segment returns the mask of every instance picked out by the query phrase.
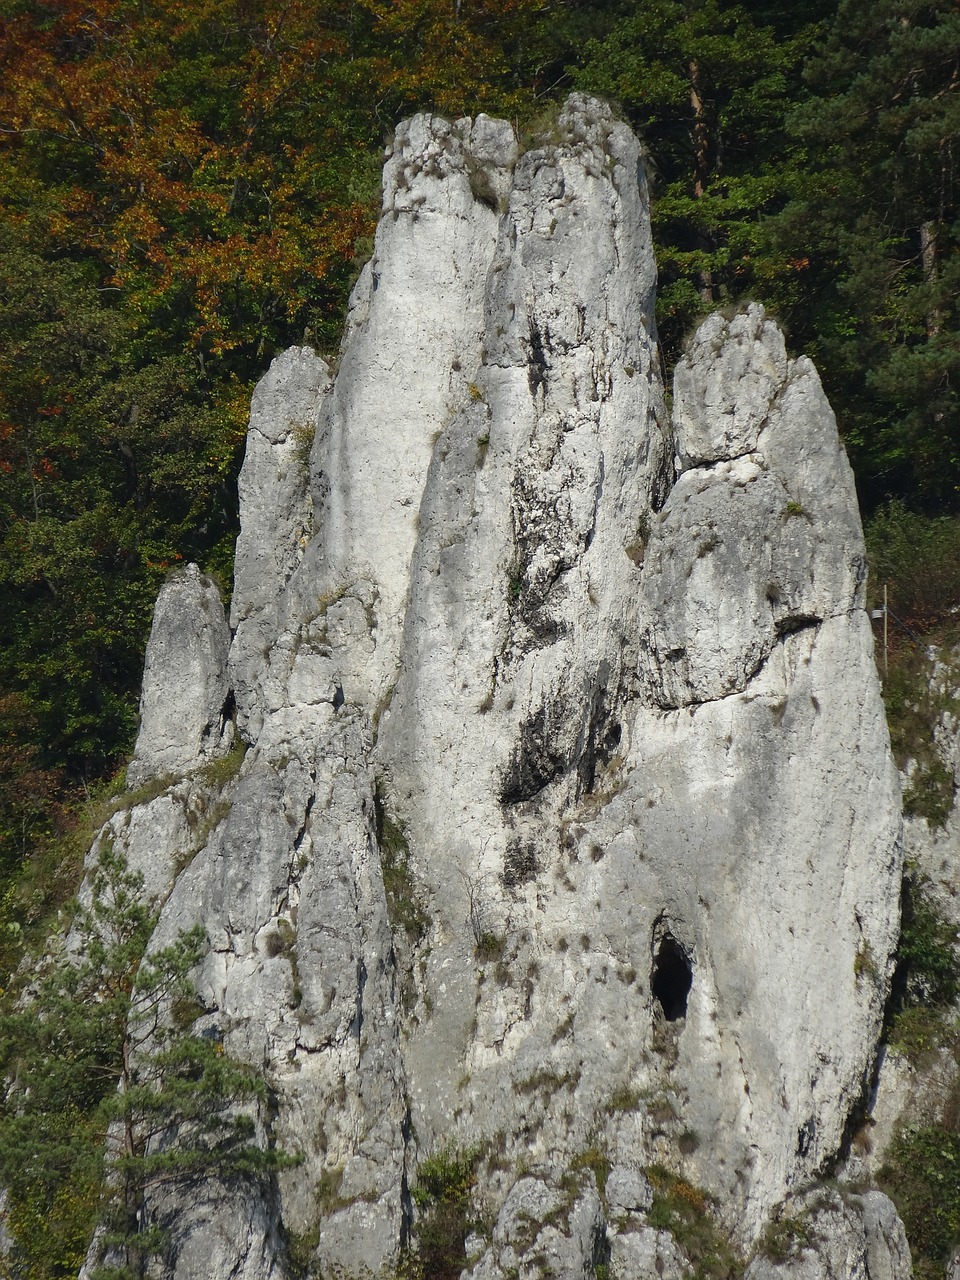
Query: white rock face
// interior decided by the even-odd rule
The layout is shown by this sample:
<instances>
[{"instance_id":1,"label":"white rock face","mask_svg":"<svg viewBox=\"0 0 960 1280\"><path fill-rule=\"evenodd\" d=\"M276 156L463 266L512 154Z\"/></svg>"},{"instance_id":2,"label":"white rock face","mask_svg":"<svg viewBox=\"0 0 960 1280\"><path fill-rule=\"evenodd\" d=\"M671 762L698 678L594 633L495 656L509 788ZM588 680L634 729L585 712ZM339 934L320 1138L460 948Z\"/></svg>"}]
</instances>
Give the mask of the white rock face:
<instances>
[{"instance_id":1,"label":"white rock face","mask_svg":"<svg viewBox=\"0 0 960 1280\"><path fill-rule=\"evenodd\" d=\"M311 614L325 604L348 696L372 708L396 680L408 582L422 492L436 437L471 395L479 363L484 294L497 237L497 205L507 188L516 148L510 124L485 117L452 123L430 116L418 116L399 126L384 170L383 209L372 260L365 267L352 297L337 379L323 412L311 460L318 535L296 597L303 613Z\"/></svg>"},{"instance_id":2,"label":"white rock face","mask_svg":"<svg viewBox=\"0 0 960 1280\"><path fill-rule=\"evenodd\" d=\"M309 487L309 455L317 430L323 396L330 383L328 366L308 348L292 348L276 359L257 387L252 402L244 462L239 479L239 497L242 520L236 550L231 619L233 634L230 675L237 704L238 725L254 739L260 730L257 680L278 631L277 605L284 589L301 561L313 531L313 510Z\"/></svg>"},{"instance_id":3,"label":"white rock face","mask_svg":"<svg viewBox=\"0 0 960 1280\"><path fill-rule=\"evenodd\" d=\"M345 707L337 708L329 661L303 650L289 658L288 698L308 688L311 701L274 705L267 716L259 743L249 751L234 788L232 808L213 838L182 874L164 908L157 944L170 940L176 930L199 921L205 926L212 945L197 986L205 1005L214 1011L207 1021L233 1056L266 1068L278 1111L272 1137L304 1164L280 1175L279 1201L286 1230L295 1237L311 1235L318 1227L318 1186L324 1185L331 1205L318 1246L318 1261L331 1265L350 1257L358 1275L366 1267L374 1274L395 1261L402 1229L405 1107L398 1045L391 944L373 825L373 778L368 764L369 740L362 719ZM197 1264L177 1263L177 1278L206 1276L199 1253Z\"/></svg>"},{"instance_id":4,"label":"white rock face","mask_svg":"<svg viewBox=\"0 0 960 1280\"><path fill-rule=\"evenodd\" d=\"M746 1280L912 1280L911 1258L903 1227L890 1200L880 1192L870 1191L863 1193L822 1190L801 1198L790 1206L793 1221L799 1225L799 1234L785 1242L788 1256L781 1262L759 1257L748 1267Z\"/></svg>"},{"instance_id":5,"label":"white rock face","mask_svg":"<svg viewBox=\"0 0 960 1280\"><path fill-rule=\"evenodd\" d=\"M147 648L140 711L140 727L134 757L127 769L128 786L137 788L149 778L179 775L225 752L232 740L232 726L226 706L228 690L225 663L231 638L215 582L200 573L196 565L190 565L167 581L158 599Z\"/></svg>"},{"instance_id":6,"label":"white rock face","mask_svg":"<svg viewBox=\"0 0 960 1280\"><path fill-rule=\"evenodd\" d=\"M728 322L718 314L705 321L696 335L691 356L680 363L675 375L675 423L679 469L735 458L755 450L771 407L785 383L788 364L782 336L774 325L764 322L759 308L752 308Z\"/></svg>"},{"instance_id":7,"label":"white rock face","mask_svg":"<svg viewBox=\"0 0 960 1280\"><path fill-rule=\"evenodd\" d=\"M665 420L653 317L655 274L638 140L600 104L574 95L548 143L519 156L508 124L418 116L400 127L387 163L376 249L355 290L336 379L305 349L281 356L256 393L244 476L231 656L170 698L166 681L177 660L148 664L143 699L196 726L230 685L248 751L216 823L178 876L164 907L156 944L201 920L212 942L198 985L227 1050L263 1069L277 1102L262 1132L304 1158L270 1193L248 1187L204 1228L188 1214L170 1273L179 1280L280 1275L288 1239L324 1273L356 1278L391 1270L432 1212L412 1191L425 1156L473 1153L472 1230L463 1243L463 1274L477 1280L544 1274L588 1280L602 1263L620 1280L686 1275L689 1262L659 1222L646 1169L657 1163L715 1196L720 1226L746 1251L775 1207L834 1158L870 1075L899 921L899 799L863 608L864 553L851 474L813 366L791 358L761 308L705 322L677 374L674 427ZM843 1207L831 1236L865 1257L877 1232ZM146 717L136 758L156 773L164 739ZM203 1230L235 1242L212 1271L201 1269ZM204 758L194 729L176 739L185 771ZM845 1276L832 1243L808 1275ZM300 448L315 422L307 493ZM124 830L154 822L133 809Z\"/></svg>"},{"instance_id":8,"label":"white rock face","mask_svg":"<svg viewBox=\"0 0 960 1280\"><path fill-rule=\"evenodd\" d=\"M851 473L814 368L806 359L788 363L781 334L756 305L728 325L718 315L705 322L677 372L677 435L682 471L649 541L643 572L646 615L641 625L641 670L647 692L658 707L670 708L706 702L743 690L785 635L862 608L865 563ZM684 464L682 460L699 453L708 456L701 464ZM744 348L753 351L764 376L759 377ZM743 378L743 397L732 391Z\"/></svg>"}]
</instances>

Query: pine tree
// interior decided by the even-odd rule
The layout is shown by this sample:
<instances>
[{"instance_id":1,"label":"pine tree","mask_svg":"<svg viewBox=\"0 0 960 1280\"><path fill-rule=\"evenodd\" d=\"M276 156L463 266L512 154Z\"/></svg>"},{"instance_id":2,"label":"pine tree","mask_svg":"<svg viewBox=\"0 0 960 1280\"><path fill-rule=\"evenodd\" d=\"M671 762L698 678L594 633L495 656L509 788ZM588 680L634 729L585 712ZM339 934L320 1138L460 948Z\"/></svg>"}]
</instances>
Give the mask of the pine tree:
<instances>
[{"instance_id":1,"label":"pine tree","mask_svg":"<svg viewBox=\"0 0 960 1280\"><path fill-rule=\"evenodd\" d=\"M777 238L799 267L781 298L797 343L816 357L853 457L867 504L895 495L927 510L960 509L960 347L959 192L955 177L957 139L960 135L960 12L951 0L842 0L828 35L804 71L812 97L795 111L789 123L805 164L794 169L791 201L776 225Z\"/></svg>"},{"instance_id":2,"label":"pine tree","mask_svg":"<svg viewBox=\"0 0 960 1280\"><path fill-rule=\"evenodd\" d=\"M207 947L202 928L182 932L171 946L145 955L157 914L144 902L142 877L130 873L119 855L104 849L92 879L89 903L78 910L70 935L41 970L30 991L0 1017L0 1049L8 1084L0 1113L0 1185L6 1188L12 1250L0 1264L0 1274L33 1280L76 1275L96 1230L101 1260L96 1280L135 1280L165 1243L163 1234L150 1219L150 1197L160 1188L187 1187L206 1177L262 1177L286 1163L281 1153L257 1145L253 1113L267 1091L260 1075L225 1056L221 1043L192 1032L201 1010L189 975Z\"/></svg>"},{"instance_id":3,"label":"pine tree","mask_svg":"<svg viewBox=\"0 0 960 1280\"><path fill-rule=\"evenodd\" d=\"M763 243L759 230L761 214L780 208L786 104L798 86L803 57L817 28L807 20L818 6L805 4L774 26L763 5L726 3L722 0L638 0L605 38L591 41L574 79L580 87L617 98L648 146L653 195L653 227L659 268L658 321L668 356L676 354L686 329L705 311L749 292L763 292L764 276L773 268L757 260Z\"/></svg>"}]
</instances>

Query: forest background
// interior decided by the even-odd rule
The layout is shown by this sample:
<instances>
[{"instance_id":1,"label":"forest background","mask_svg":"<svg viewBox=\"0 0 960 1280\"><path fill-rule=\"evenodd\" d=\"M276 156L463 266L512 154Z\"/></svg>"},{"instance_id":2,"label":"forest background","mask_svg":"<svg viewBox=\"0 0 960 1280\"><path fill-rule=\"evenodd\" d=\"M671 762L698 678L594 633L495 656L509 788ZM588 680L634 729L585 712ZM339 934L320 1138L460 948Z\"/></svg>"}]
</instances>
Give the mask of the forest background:
<instances>
[{"instance_id":1,"label":"forest background","mask_svg":"<svg viewBox=\"0 0 960 1280\"><path fill-rule=\"evenodd\" d=\"M658 323L667 373L701 314L759 298L785 325L791 348L816 360L853 462L867 523L874 582L887 582L905 654L952 633L960 600L960 228L956 171L960 119L960 10L954 0L584 0L0 0L0 931L38 926L53 897L73 890L90 797L131 751L143 651L157 589L173 565L195 559L229 590L237 520L236 487L251 389L277 351L296 341L335 354L348 291L373 243L384 142L399 119L415 110L507 116L522 136L573 87L607 96L642 136L647 151L660 279Z\"/></svg>"}]
</instances>

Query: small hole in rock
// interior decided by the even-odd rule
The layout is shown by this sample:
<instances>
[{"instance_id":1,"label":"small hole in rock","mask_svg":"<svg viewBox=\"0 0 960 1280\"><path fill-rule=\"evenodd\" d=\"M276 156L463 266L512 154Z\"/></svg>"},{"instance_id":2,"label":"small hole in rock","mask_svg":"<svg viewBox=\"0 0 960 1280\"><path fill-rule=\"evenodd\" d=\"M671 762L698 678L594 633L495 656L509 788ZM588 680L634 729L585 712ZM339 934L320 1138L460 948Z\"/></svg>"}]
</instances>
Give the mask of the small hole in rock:
<instances>
[{"instance_id":1,"label":"small hole in rock","mask_svg":"<svg viewBox=\"0 0 960 1280\"><path fill-rule=\"evenodd\" d=\"M660 942L655 957L651 982L652 993L659 1004L667 1021L675 1021L686 1017L688 996L692 983L692 967L689 957L677 941L669 934L665 934Z\"/></svg>"}]
</instances>

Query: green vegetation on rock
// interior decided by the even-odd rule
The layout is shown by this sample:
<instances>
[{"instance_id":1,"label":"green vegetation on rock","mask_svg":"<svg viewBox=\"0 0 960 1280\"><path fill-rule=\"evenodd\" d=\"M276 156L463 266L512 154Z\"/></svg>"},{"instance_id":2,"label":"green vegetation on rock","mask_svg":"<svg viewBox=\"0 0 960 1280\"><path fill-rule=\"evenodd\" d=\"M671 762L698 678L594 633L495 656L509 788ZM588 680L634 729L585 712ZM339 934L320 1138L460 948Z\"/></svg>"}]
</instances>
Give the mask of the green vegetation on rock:
<instances>
[{"instance_id":1,"label":"green vegetation on rock","mask_svg":"<svg viewBox=\"0 0 960 1280\"><path fill-rule=\"evenodd\" d=\"M466 1264L465 1240L472 1220L471 1195L480 1153L476 1147L464 1150L450 1146L443 1148L424 1159L419 1166L412 1196L418 1212L414 1233L414 1247L405 1261L404 1275L411 1280L458 1280Z\"/></svg>"},{"instance_id":2,"label":"green vegetation on rock","mask_svg":"<svg viewBox=\"0 0 960 1280\"><path fill-rule=\"evenodd\" d=\"M409 863L409 846L401 823L388 814L379 791L375 795L375 805L377 832L388 915L392 928L402 929L412 944L419 942L427 933L430 923L429 917L421 905L417 888Z\"/></svg>"},{"instance_id":3,"label":"green vegetation on rock","mask_svg":"<svg viewBox=\"0 0 960 1280\"><path fill-rule=\"evenodd\" d=\"M942 1125L930 1124L905 1129L898 1134L890 1148L880 1175L880 1184L894 1200L907 1232L916 1280L941 1280L955 1244L960 1243L960 1132Z\"/></svg>"},{"instance_id":4,"label":"green vegetation on rock","mask_svg":"<svg viewBox=\"0 0 960 1280\"><path fill-rule=\"evenodd\" d=\"M121 857L104 848L92 878L88 902L77 909L69 937L56 940L56 952L40 961L29 984L5 993L0 1014L0 1060L8 1084L0 1111L0 1182L7 1191L7 1227L11 1242L2 1271L21 1280L50 1280L78 1272L99 1226L97 1280L134 1280L165 1242L165 1229L150 1217L150 1193L160 1186L190 1185L196 1178L256 1179L290 1162L255 1139L255 1114L267 1091L260 1075L225 1055L220 1037L195 1034L194 1023L203 1012L189 975L207 948L202 929L182 932L170 946L144 954L158 918L144 899L142 878L128 872Z\"/></svg>"},{"instance_id":5,"label":"green vegetation on rock","mask_svg":"<svg viewBox=\"0 0 960 1280\"><path fill-rule=\"evenodd\" d=\"M660 1165L653 1165L645 1171L653 1190L653 1202L647 1217L648 1224L657 1229L669 1231L690 1261L694 1280L735 1280L743 1274L743 1263L714 1214L715 1203L708 1193Z\"/></svg>"},{"instance_id":6,"label":"green vegetation on rock","mask_svg":"<svg viewBox=\"0 0 960 1280\"><path fill-rule=\"evenodd\" d=\"M888 1016L886 1035L890 1047L917 1063L933 1049L945 1043L953 1034L954 1003L960 990L960 957L957 950L957 930L943 916L931 895L929 883L914 870L908 869L903 889L901 932Z\"/></svg>"}]
</instances>

